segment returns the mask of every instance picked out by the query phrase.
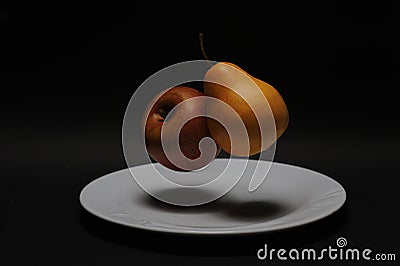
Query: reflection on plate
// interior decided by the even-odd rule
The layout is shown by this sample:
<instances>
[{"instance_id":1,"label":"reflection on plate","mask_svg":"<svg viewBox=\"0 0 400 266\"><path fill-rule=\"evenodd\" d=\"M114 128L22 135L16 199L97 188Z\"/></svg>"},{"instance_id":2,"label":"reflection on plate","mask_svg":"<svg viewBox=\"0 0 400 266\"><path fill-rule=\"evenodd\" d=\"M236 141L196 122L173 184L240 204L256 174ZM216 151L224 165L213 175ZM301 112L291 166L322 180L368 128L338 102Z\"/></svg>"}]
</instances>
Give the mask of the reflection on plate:
<instances>
[{"instance_id":1,"label":"reflection on plate","mask_svg":"<svg viewBox=\"0 0 400 266\"><path fill-rule=\"evenodd\" d=\"M137 185L130 173L129 169L118 171L94 180L83 189L80 195L81 204L86 210L95 215L106 220L127 226L148 230L184 234L207 234L222 235L245 234L282 230L306 224L328 216L337 210L344 204L346 197L345 191L340 184L323 174L300 167L274 162L265 182L254 192L248 192L249 178L245 177L227 194L221 198L205 205L190 207L183 207L171 205L160 201L150 196ZM201 196L206 190L187 188L175 188L177 189L160 190L164 197L176 197L180 198ZM226 159L216 159L212 164L226 164ZM140 166L144 173L152 165ZM249 160L250 165L258 162ZM233 162L240 160L235 158Z\"/></svg>"}]
</instances>

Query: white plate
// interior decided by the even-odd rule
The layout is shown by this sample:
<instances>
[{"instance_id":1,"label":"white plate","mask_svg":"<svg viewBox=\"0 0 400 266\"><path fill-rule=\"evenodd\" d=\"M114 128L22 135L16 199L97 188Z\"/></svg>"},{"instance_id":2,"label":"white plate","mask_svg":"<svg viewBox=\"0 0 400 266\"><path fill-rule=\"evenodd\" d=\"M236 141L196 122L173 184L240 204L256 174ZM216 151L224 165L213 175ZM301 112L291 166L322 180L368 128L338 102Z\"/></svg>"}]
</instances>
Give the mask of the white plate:
<instances>
[{"instance_id":1,"label":"white plate","mask_svg":"<svg viewBox=\"0 0 400 266\"><path fill-rule=\"evenodd\" d=\"M337 182L327 176L317 172L300 167L274 162L265 182L254 192L248 192L249 178L244 178L227 194L221 198L205 205L190 207L179 207L162 202L150 196L139 187L131 175L129 169L126 169L109 174L95 180L86 186L80 194L80 201L83 207L92 214L109 221L136 228L173 233L188 234L205 234L222 235L245 234L282 230L306 224L328 216L337 210L344 204L346 197L345 189ZM164 192L172 197L179 197L192 196L190 192L182 188ZM221 164L226 164L226 159L216 159L209 167L217 167ZM144 175L150 165L141 166ZM256 160L249 162L255 164ZM157 163L155 167L161 167Z\"/></svg>"}]
</instances>

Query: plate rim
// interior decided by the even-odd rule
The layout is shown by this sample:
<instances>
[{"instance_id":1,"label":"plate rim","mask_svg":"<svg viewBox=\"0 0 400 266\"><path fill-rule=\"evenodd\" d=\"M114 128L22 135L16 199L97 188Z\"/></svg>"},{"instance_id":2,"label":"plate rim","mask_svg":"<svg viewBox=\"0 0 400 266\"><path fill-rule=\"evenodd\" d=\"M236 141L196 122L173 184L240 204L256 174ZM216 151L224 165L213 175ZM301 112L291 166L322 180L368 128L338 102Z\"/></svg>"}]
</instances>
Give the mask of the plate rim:
<instances>
[{"instance_id":1,"label":"plate rim","mask_svg":"<svg viewBox=\"0 0 400 266\"><path fill-rule=\"evenodd\" d=\"M216 230L196 230L182 229L170 227L154 226L147 226L140 224L135 224L116 219L113 219L104 214L93 209L84 202L84 196L85 192L88 188L96 183L108 178L112 175L122 172L130 172L128 168L121 169L104 175L97 178L86 184L81 191L79 195L79 200L82 207L91 214L97 217L112 223L132 228L149 231L163 233L186 235L209 235L222 236L247 235L263 233L269 233L292 229L318 221L331 215L343 207L347 199L347 193L343 186L336 180L320 172L304 167L291 164L279 162L272 162L272 165L279 165L284 167L295 168L299 169L303 171L308 171L316 174L334 183L341 192L342 200L327 212L323 212L317 215L311 216L309 218L298 220L300 221L289 223L285 223L282 225L278 225L266 230L266 227L259 227L251 229L247 228L240 229L240 227L233 230L224 230L223 228ZM227 158L217 158L217 160L224 160ZM244 160L242 159L232 158L231 160ZM137 166L146 166L146 164Z\"/></svg>"}]
</instances>

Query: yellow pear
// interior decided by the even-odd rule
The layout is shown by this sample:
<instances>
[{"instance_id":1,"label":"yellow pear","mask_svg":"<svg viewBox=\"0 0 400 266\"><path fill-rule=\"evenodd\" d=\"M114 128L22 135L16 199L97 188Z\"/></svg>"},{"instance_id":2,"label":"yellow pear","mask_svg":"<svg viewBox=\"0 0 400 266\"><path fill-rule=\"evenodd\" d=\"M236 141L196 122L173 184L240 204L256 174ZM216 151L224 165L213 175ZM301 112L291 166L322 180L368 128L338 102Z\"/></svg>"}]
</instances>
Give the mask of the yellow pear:
<instances>
[{"instance_id":1,"label":"yellow pear","mask_svg":"<svg viewBox=\"0 0 400 266\"><path fill-rule=\"evenodd\" d=\"M215 142L225 151L231 154L239 156L248 156L256 154L271 147L287 128L289 121L289 114L285 103L282 97L276 89L267 83L250 75L239 67L232 63L220 62L211 67L206 73L204 79L204 91L205 95L219 99L234 109L240 117L246 128L249 142L244 141L242 145L235 143L235 150L231 150L230 136L224 126L215 120L209 118L207 121L210 133ZM206 107L213 112L217 111L218 107L215 103L211 103ZM226 113L224 121L232 121L234 118L231 113Z\"/></svg>"}]
</instances>

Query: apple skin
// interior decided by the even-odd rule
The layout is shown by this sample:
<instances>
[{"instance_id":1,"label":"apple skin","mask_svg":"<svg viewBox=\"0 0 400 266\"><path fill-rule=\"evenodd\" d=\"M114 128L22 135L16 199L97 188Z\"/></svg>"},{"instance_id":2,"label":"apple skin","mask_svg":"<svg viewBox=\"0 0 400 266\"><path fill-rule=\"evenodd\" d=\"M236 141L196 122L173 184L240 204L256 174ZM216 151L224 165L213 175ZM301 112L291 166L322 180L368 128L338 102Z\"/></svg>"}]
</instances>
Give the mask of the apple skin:
<instances>
[{"instance_id":1,"label":"apple skin","mask_svg":"<svg viewBox=\"0 0 400 266\"><path fill-rule=\"evenodd\" d=\"M161 141L161 130L164 120L168 113L175 106L184 101L190 98L200 96L204 96L204 94L197 90L186 86L176 86L161 93L161 97L156 100L152 107L146 120L145 127L145 139L147 151L151 158L168 168L178 171L184 171L169 161L164 152ZM199 144L200 140L206 137L211 137L207 123L207 118L203 116L199 116L192 119L183 126L179 134L179 145L182 152L189 160L197 159L200 155ZM179 110L194 116L200 113L205 109L205 105L198 102L185 106L185 110ZM199 169L210 163L209 161L200 161L195 166L185 170L185 171ZM179 112L170 115L174 115L169 119L174 119L179 120ZM221 150L218 146L216 157Z\"/></svg>"}]
</instances>

